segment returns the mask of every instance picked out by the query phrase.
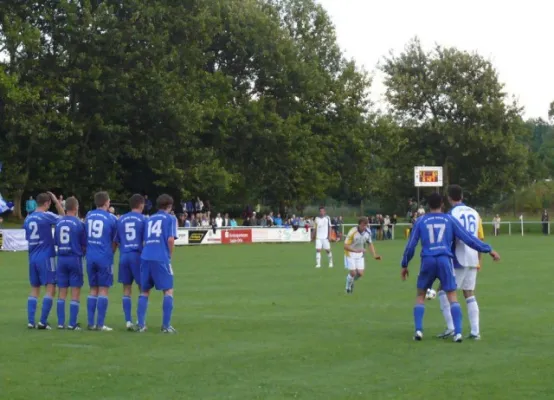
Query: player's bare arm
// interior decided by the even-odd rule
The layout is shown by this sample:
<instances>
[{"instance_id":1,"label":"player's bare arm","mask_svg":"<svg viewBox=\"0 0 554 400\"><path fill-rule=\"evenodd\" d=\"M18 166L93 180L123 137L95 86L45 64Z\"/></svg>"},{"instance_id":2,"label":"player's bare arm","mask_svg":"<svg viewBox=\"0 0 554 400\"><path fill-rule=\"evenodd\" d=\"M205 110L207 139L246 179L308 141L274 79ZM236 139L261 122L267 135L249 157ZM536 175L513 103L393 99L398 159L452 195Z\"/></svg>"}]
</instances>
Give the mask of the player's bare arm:
<instances>
[{"instance_id":1,"label":"player's bare arm","mask_svg":"<svg viewBox=\"0 0 554 400\"><path fill-rule=\"evenodd\" d=\"M175 241L174 237L170 237L168 240L168 245L170 256L171 257L173 256L174 246L174 241Z\"/></svg>"},{"instance_id":2,"label":"player's bare arm","mask_svg":"<svg viewBox=\"0 0 554 400\"><path fill-rule=\"evenodd\" d=\"M370 243L369 246L370 252L371 250L372 255L375 260L380 260L382 259L380 255L377 254L374 246L373 243Z\"/></svg>"},{"instance_id":3,"label":"player's bare arm","mask_svg":"<svg viewBox=\"0 0 554 400\"><path fill-rule=\"evenodd\" d=\"M63 216L64 214L65 216L65 211L62 206L58 199L56 197L52 192L48 191L49 192L45 192L51 197L52 202L55 206L58 214Z\"/></svg>"}]
</instances>

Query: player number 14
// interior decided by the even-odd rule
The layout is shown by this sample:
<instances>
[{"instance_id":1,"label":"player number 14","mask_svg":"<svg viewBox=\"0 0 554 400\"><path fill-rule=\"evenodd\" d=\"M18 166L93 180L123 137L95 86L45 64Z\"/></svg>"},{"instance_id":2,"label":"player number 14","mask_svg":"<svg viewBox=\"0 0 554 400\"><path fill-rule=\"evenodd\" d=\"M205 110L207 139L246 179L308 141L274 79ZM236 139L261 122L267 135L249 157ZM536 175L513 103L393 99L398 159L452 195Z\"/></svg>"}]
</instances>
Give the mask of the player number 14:
<instances>
[{"instance_id":1,"label":"player number 14","mask_svg":"<svg viewBox=\"0 0 554 400\"><path fill-rule=\"evenodd\" d=\"M156 237L160 237L162 232L161 226L162 222L162 220L157 220L155 221L150 221L148 222L147 233L147 237L151 237L153 233Z\"/></svg>"}]
</instances>

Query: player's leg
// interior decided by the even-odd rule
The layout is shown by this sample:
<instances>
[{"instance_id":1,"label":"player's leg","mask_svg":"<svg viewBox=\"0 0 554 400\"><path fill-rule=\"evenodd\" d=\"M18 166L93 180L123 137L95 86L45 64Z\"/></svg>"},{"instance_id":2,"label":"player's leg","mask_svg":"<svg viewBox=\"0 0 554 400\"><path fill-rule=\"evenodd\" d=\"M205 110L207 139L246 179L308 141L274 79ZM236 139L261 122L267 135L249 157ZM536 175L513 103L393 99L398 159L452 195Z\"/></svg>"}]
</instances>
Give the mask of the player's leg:
<instances>
[{"instance_id":1,"label":"player's leg","mask_svg":"<svg viewBox=\"0 0 554 400\"><path fill-rule=\"evenodd\" d=\"M476 284L477 268L465 268L466 274L463 284L459 287L463 290L463 294L466 300L469 321L471 331L468 339L480 340L480 331L479 308L474 291Z\"/></svg>"},{"instance_id":2,"label":"player's leg","mask_svg":"<svg viewBox=\"0 0 554 400\"><path fill-rule=\"evenodd\" d=\"M331 249L330 242L328 239L324 239L322 245L323 248L326 252L328 257L329 263L329 268L333 268L334 264L333 263L332 253Z\"/></svg>"},{"instance_id":3,"label":"player's leg","mask_svg":"<svg viewBox=\"0 0 554 400\"><path fill-rule=\"evenodd\" d=\"M123 286L122 306L127 330L133 330L134 328L132 321L131 311L132 307L132 302L131 298L133 277L132 275L130 262L128 254L121 254L120 258L118 280Z\"/></svg>"},{"instance_id":4,"label":"player's leg","mask_svg":"<svg viewBox=\"0 0 554 400\"><path fill-rule=\"evenodd\" d=\"M48 319L53 303L53 299L55 296L56 273L56 269L55 258L51 257L43 262L41 265L41 273L44 285L46 286L46 292L43 301L41 313L41 317L38 325L38 329L51 329L48 323Z\"/></svg>"},{"instance_id":5,"label":"player's leg","mask_svg":"<svg viewBox=\"0 0 554 400\"><path fill-rule=\"evenodd\" d=\"M34 329L36 326L35 315L36 317L36 310L40 293L41 284L40 275L39 271L35 262L29 262L29 280L31 288L27 303L28 325L28 329Z\"/></svg>"},{"instance_id":6,"label":"player's leg","mask_svg":"<svg viewBox=\"0 0 554 400\"><path fill-rule=\"evenodd\" d=\"M161 329L163 333L176 333L175 329L171 326L171 320L173 309L173 286L174 282L173 277L173 272L171 264L165 264L157 263L153 265L151 271L156 290L163 291L164 295L162 308L163 312L162 326Z\"/></svg>"},{"instance_id":7,"label":"player's leg","mask_svg":"<svg viewBox=\"0 0 554 400\"><path fill-rule=\"evenodd\" d=\"M350 257L346 257L345 255L345 266L348 270L348 273L346 277L346 293L352 293L356 272L355 264L352 258Z\"/></svg>"},{"instance_id":8,"label":"player's leg","mask_svg":"<svg viewBox=\"0 0 554 400\"><path fill-rule=\"evenodd\" d=\"M323 245L321 240L320 239L316 239L316 268L320 268L321 266L321 252Z\"/></svg>"},{"instance_id":9,"label":"player's leg","mask_svg":"<svg viewBox=\"0 0 554 400\"><path fill-rule=\"evenodd\" d=\"M451 337L454 333L454 323L452 317L450 306L450 303L447 296L445 291L443 290L442 285L439 285L438 291L439 303L441 312L445 321L446 327L444 331L436 337L440 338L446 338ZM456 280L463 278L456 272Z\"/></svg>"},{"instance_id":10,"label":"player's leg","mask_svg":"<svg viewBox=\"0 0 554 400\"><path fill-rule=\"evenodd\" d=\"M151 290L154 286L154 282L152 278L151 270L152 262L147 261L143 261L140 268L141 275L140 280L141 293L138 299L137 312L137 332L144 332L146 329L146 316L148 305L149 295Z\"/></svg>"},{"instance_id":11,"label":"player's leg","mask_svg":"<svg viewBox=\"0 0 554 400\"><path fill-rule=\"evenodd\" d=\"M96 330L95 320L95 316L97 308L98 296L99 292L98 273L98 267L96 262L87 259L87 272L90 289L89 294L87 298L87 324L89 330Z\"/></svg>"},{"instance_id":12,"label":"player's leg","mask_svg":"<svg viewBox=\"0 0 554 400\"><path fill-rule=\"evenodd\" d=\"M76 258L70 272L70 278L69 285L71 289L70 315L68 329L73 330L81 330L81 329L77 321L80 308L80 292L82 287L84 283L83 271L82 258Z\"/></svg>"},{"instance_id":13,"label":"player's leg","mask_svg":"<svg viewBox=\"0 0 554 400\"><path fill-rule=\"evenodd\" d=\"M99 270L99 290L98 294L97 315L97 329L103 331L112 331L113 329L105 325L105 320L107 313L109 301L108 300L109 289L113 284L113 265L102 264Z\"/></svg>"},{"instance_id":14,"label":"player's leg","mask_svg":"<svg viewBox=\"0 0 554 400\"><path fill-rule=\"evenodd\" d=\"M65 329L65 306L68 288L69 286L69 267L67 257L58 257L58 263L56 273L56 279L59 290L57 303L57 307L58 329Z\"/></svg>"},{"instance_id":15,"label":"player's leg","mask_svg":"<svg viewBox=\"0 0 554 400\"><path fill-rule=\"evenodd\" d=\"M462 342L462 312L461 307L457 300L457 295L456 291L457 287L456 280L452 259L449 257L444 256L442 257L436 257L439 263L438 274L442 289L446 292L447 297L450 303L450 307L454 326L454 336L453 340L456 342Z\"/></svg>"},{"instance_id":16,"label":"player's leg","mask_svg":"<svg viewBox=\"0 0 554 400\"><path fill-rule=\"evenodd\" d=\"M417 281L417 287L415 304L413 310L414 325L415 333L413 339L419 342L423 337L423 319L425 311L425 297L427 289L431 287L436 278L436 272L437 266L435 257L424 257L422 261Z\"/></svg>"}]
</instances>

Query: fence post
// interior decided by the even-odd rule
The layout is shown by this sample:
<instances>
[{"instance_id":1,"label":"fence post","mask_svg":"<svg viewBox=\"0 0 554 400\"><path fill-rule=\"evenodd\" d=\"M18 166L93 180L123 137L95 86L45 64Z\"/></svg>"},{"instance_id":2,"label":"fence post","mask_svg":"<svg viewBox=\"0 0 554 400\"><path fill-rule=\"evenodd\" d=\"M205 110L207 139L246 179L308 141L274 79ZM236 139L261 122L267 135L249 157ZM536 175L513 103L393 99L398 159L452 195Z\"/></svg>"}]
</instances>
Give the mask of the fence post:
<instances>
[{"instance_id":1,"label":"fence post","mask_svg":"<svg viewBox=\"0 0 554 400\"><path fill-rule=\"evenodd\" d=\"M512 235L511 222L508 222L509 228L509 236L511 236Z\"/></svg>"}]
</instances>

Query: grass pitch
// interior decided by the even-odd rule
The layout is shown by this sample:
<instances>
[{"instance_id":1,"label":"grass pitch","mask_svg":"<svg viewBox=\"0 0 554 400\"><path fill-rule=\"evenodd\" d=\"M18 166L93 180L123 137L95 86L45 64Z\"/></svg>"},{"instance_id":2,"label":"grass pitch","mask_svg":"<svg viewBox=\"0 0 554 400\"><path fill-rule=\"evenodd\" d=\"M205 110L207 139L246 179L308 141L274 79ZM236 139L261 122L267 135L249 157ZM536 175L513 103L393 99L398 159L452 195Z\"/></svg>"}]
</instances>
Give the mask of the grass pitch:
<instances>
[{"instance_id":1,"label":"grass pitch","mask_svg":"<svg viewBox=\"0 0 554 400\"><path fill-rule=\"evenodd\" d=\"M412 308L419 260L412 263L410 281L401 283L399 263L404 244L402 240L376 243L383 262L370 261L364 278L357 282L354 295L345 295L342 245L333 246L336 268L315 270L313 245L249 245L177 248L173 263L176 285L173 326L180 332L175 336L160 334L161 295L152 296L148 316L149 332L142 334L125 332L121 306L121 287L112 288L107 323L115 332L27 331L26 326L26 303L28 292L26 253L0 253L0 274L3 284L0 323L0 399L27 399L34 395L44 399L240 399L411 399L554 399L552 338L552 239L547 237L494 237L490 239L504 259L496 265L487 257L477 283L483 341L457 344L432 338L444 328L437 300L427 302L424 342L413 342ZM86 324L86 292L83 296L79 322ZM56 325L55 302L49 322ZM462 304L467 335L466 308ZM136 292L132 304L136 309Z\"/></svg>"}]
</instances>

